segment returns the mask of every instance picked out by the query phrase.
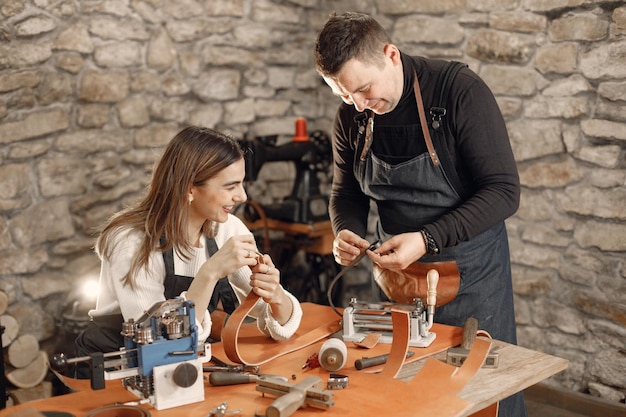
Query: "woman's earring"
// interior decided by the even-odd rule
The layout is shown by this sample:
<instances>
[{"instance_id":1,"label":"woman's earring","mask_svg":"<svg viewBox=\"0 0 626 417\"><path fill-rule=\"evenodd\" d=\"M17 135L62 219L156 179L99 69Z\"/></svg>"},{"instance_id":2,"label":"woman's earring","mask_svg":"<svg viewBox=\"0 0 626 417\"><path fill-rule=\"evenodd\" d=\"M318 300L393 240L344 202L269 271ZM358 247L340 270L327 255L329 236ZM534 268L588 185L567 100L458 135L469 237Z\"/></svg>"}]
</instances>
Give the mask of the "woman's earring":
<instances>
[{"instance_id":1,"label":"woman's earring","mask_svg":"<svg viewBox=\"0 0 626 417\"><path fill-rule=\"evenodd\" d=\"M190 198L189 198L188 202L190 206L191 204L193 200L194 199Z\"/></svg>"}]
</instances>

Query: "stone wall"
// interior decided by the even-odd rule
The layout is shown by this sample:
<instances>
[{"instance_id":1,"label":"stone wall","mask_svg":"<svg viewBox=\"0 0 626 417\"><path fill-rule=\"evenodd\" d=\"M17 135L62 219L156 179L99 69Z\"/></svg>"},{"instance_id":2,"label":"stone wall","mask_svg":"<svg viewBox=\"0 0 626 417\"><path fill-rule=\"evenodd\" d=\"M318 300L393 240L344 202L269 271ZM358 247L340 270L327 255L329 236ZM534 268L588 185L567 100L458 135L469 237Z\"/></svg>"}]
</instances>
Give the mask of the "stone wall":
<instances>
[{"instance_id":1,"label":"stone wall","mask_svg":"<svg viewBox=\"0 0 626 417\"><path fill-rule=\"evenodd\" d=\"M375 14L404 52L465 61L490 84L506 117L523 184L521 208L509 221L520 345L570 359L569 369L549 382L623 403L626 392L626 165L626 7L622 1L580 0L355 0L351 1L285 0L4 0L0 5L0 285L11 301L7 312L18 319L22 333L31 333L53 350L59 312L87 277L97 276L98 263L92 251L94 231L107 217L141 195L161 147L184 125L197 124L223 129L237 137L278 134L281 141L291 140L295 117L306 117L309 130L328 130L338 101L313 70L312 47L317 32L331 11L356 10ZM287 191L294 168L288 163L268 164L248 193L261 202L273 202Z\"/></svg>"}]
</instances>

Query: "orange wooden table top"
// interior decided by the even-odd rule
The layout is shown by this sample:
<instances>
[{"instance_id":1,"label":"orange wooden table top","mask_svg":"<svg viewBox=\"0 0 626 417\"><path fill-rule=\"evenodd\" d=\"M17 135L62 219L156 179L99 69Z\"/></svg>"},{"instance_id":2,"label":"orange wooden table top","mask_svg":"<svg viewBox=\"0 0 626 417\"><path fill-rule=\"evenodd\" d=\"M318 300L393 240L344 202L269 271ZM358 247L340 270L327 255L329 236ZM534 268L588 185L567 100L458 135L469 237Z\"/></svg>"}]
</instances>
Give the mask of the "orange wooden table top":
<instances>
[{"instance_id":1,"label":"orange wooden table top","mask_svg":"<svg viewBox=\"0 0 626 417\"><path fill-rule=\"evenodd\" d=\"M433 343L427 348L408 348L416 353L404 364L402 380L388 380L376 379L381 375L372 373L373 368L358 371L354 365L355 360L365 356L370 357L390 352L390 344L379 344L371 349L360 348L350 342L346 343L348 354L346 366L337 372L349 377L348 388L333 391L334 406L326 410L308 407L299 409L293 416L355 416L378 415L383 412L396 416L409 415L433 415L432 410L419 410L419 404L411 401L424 391L425 382L413 377L421 368L426 360L445 358L445 352L449 347L461 344L462 328L435 324L431 330L437 335ZM469 404L464 416L468 415L558 373L567 367L567 361L553 356L497 341L492 343L499 347L499 366L495 368L481 368L458 395ZM140 405L156 417L205 417L215 407L226 401L229 410L240 410L238 414L226 414L246 416L265 415L266 408L274 401L275 397L258 392L254 383L226 386L212 386L205 380L205 401L157 411L148 404ZM0 411L0 417L10 416L17 411L32 407L40 411L64 411L79 417L96 408L109 405L138 400L135 396L124 388L119 380L106 381L105 390L91 391L88 381L71 380L72 384L77 384L83 391L17 405ZM302 382L307 376L318 376L325 384L330 373L322 368L308 369L302 368L308 357L318 352L325 339L262 365L259 372L284 376L294 383ZM303 320L303 326L318 326L322 323L340 319L331 308L303 302L303 308L307 320ZM227 362L221 343L212 344L212 355ZM394 402L388 398L390 392L403 400ZM260 343L275 343L269 339Z\"/></svg>"}]
</instances>

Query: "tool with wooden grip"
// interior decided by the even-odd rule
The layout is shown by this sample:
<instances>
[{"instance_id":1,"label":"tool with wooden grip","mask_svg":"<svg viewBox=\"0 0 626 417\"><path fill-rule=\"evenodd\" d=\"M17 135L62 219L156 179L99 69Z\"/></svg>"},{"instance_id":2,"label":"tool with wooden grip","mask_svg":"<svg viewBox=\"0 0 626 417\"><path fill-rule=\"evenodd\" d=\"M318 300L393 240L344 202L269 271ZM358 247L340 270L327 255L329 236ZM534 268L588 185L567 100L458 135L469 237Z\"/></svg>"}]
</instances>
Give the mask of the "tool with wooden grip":
<instances>
[{"instance_id":1,"label":"tool with wooden grip","mask_svg":"<svg viewBox=\"0 0 626 417\"><path fill-rule=\"evenodd\" d=\"M222 386L244 384L270 379L283 381L285 382L289 380L285 377L277 375L261 374L240 373L232 372L225 372L219 371L217 372L212 372L209 376L209 383L213 386Z\"/></svg>"},{"instance_id":2,"label":"tool with wooden grip","mask_svg":"<svg viewBox=\"0 0 626 417\"><path fill-rule=\"evenodd\" d=\"M476 337L478 330L478 322L476 318L470 317L465 322L463 329L462 342L460 346L458 347L449 348L447 352L446 363L456 366L461 366L469 354ZM499 355L492 349L485 360L483 367L494 368L498 366L499 359Z\"/></svg>"}]
</instances>

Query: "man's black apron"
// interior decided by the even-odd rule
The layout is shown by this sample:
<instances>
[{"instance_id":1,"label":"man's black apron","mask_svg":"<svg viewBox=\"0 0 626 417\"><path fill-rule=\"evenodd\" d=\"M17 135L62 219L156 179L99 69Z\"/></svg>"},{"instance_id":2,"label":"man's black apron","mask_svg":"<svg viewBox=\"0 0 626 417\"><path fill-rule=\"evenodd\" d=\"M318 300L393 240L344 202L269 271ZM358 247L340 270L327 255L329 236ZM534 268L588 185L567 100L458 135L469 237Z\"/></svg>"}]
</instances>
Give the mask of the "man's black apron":
<instances>
[{"instance_id":1,"label":"man's black apron","mask_svg":"<svg viewBox=\"0 0 626 417\"><path fill-rule=\"evenodd\" d=\"M462 199L449 180L441 164L434 166L428 152L398 163L387 163L395 156L375 155L369 149L364 159L360 157L365 141L361 139L355 150L354 172L363 192L377 203L379 218L376 229L377 238L385 240L396 234L415 232L444 215L462 203ZM472 239L450 248L441 248L438 255L426 255L420 258L420 262L456 261L461 277L459 292L453 301L436 309L434 316L434 322L462 327L467 317L477 318L479 328L488 332L495 339L516 344L515 320L508 239L504 222L499 222L495 226ZM374 137L381 141L393 141L400 137L424 140L420 125L404 126L375 126ZM527 415L522 392L500 401L498 417L523 417Z\"/></svg>"},{"instance_id":2,"label":"man's black apron","mask_svg":"<svg viewBox=\"0 0 626 417\"><path fill-rule=\"evenodd\" d=\"M449 180L441 164L434 166L428 152L398 163L388 163L394 156L376 155L369 149L364 159L360 158L364 142L361 137L355 151L355 176L360 184L362 191L377 203L379 218L376 231L377 237L384 241L397 234L415 232L462 204L462 199ZM514 311L507 232L503 221L475 238L450 248L443 248L438 255L424 255L420 262L456 261L461 277L459 293L452 302L437 308L434 318L436 322L462 327L467 318L474 317L478 320L479 328L488 331L493 338L511 343L516 343ZM420 125L396 126L379 126L375 125L374 140L393 142L402 137L424 140Z\"/></svg>"}]
</instances>

